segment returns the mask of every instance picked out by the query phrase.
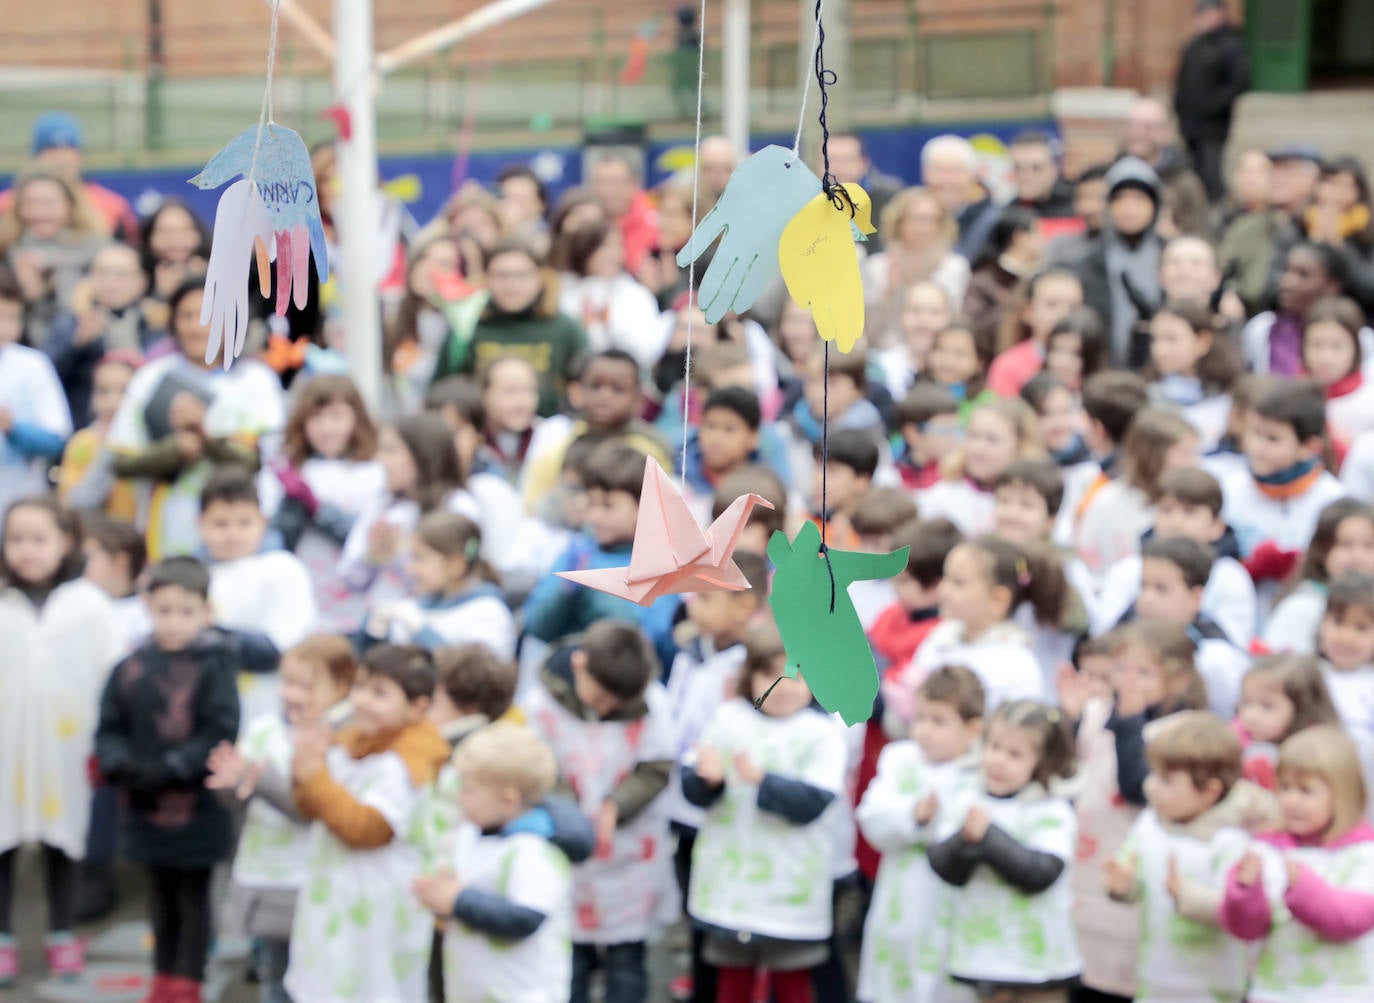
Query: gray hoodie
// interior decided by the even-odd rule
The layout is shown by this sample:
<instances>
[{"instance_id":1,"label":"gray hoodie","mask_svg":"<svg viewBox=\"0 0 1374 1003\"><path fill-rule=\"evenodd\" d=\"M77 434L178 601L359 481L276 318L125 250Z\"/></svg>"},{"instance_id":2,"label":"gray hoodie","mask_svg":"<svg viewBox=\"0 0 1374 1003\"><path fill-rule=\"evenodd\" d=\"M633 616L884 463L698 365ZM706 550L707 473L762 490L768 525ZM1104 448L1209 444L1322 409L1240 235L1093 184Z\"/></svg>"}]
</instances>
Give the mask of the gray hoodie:
<instances>
[{"instance_id":1,"label":"gray hoodie","mask_svg":"<svg viewBox=\"0 0 1374 1003\"><path fill-rule=\"evenodd\" d=\"M1111 300L1110 333L1113 358L1127 359L1132 331L1138 319L1138 313L1122 279L1123 274L1144 300L1154 303L1161 297L1159 278L1161 242L1155 230L1161 198L1160 181L1153 169L1141 159L1127 155L1118 161L1107 173L1108 201L1122 188L1133 187L1146 192L1155 202L1156 216L1143 233L1129 240L1115 233L1109 211L1104 220L1104 239Z\"/></svg>"}]
</instances>

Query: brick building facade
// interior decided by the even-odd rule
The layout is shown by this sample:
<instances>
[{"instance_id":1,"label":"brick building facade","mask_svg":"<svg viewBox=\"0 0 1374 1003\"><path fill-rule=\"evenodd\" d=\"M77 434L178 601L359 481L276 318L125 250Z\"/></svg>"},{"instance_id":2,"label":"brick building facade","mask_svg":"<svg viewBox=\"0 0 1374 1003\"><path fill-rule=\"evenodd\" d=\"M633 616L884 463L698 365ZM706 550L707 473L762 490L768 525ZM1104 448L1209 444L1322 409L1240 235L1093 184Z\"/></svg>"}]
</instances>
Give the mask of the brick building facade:
<instances>
[{"instance_id":1,"label":"brick building facade","mask_svg":"<svg viewBox=\"0 0 1374 1003\"><path fill-rule=\"evenodd\" d=\"M850 0L855 40L914 26L915 33L978 34L1032 26L1044 30L1052 45L1053 83L1056 87L1117 86L1157 91L1168 87L1180 47L1189 35L1193 0ZM147 64L149 4L143 0L46 0L10 10L0 42L0 66L60 66L102 71L139 71ZM168 77L255 74L262 67L266 4L261 0L161 0L165 68ZM515 61L599 46L618 52L649 15L667 15L668 30L660 30L654 44L661 49L671 45L672 0L554 0L549 5L484 37L491 59ZM480 5L476 0L375 0L377 45L381 50ZM775 38L796 28L801 0L755 0L755 18ZM327 69L287 26L282 39L300 71ZM299 5L328 25L330 0L299 0ZM717 39L718 20L707 41ZM719 5L712 4L711 14L719 18Z\"/></svg>"}]
</instances>

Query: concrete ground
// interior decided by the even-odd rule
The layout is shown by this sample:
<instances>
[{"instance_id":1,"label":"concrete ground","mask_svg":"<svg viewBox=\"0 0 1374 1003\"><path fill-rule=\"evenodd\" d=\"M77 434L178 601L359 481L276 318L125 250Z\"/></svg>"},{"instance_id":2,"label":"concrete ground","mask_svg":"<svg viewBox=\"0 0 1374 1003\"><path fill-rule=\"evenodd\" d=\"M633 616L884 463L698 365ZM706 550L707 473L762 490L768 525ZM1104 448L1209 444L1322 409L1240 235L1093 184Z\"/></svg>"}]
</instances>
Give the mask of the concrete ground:
<instances>
[{"instance_id":1,"label":"concrete ground","mask_svg":"<svg viewBox=\"0 0 1374 1003\"><path fill-rule=\"evenodd\" d=\"M146 923L146 890L141 871L133 865L122 865L118 874L119 904L112 917L77 931L90 942L87 977L81 984L61 985L46 981L43 942L46 920L42 880L42 863L37 854L25 850L19 863L15 916L16 935L19 942L21 975L17 989L0 991L0 1003L138 1003L146 989L148 945L135 926ZM651 1003L668 1003L668 981L677 973L672 945L683 938L670 936L650 950ZM240 966L228 980L219 1003L257 1003L258 987L245 982Z\"/></svg>"}]
</instances>

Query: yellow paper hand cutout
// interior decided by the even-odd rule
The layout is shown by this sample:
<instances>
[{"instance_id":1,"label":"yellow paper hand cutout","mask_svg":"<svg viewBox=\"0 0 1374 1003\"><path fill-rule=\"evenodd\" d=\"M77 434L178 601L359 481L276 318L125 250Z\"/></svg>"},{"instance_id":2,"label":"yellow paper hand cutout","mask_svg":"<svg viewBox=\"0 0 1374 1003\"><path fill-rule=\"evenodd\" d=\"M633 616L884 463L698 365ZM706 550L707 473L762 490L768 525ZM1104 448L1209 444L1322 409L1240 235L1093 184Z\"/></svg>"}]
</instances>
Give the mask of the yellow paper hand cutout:
<instances>
[{"instance_id":1,"label":"yellow paper hand cutout","mask_svg":"<svg viewBox=\"0 0 1374 1003\"><path fill-rule=\"evenodd\" d=\"M871 199L859 185L846 183L840 186L847 192L854 208L852 219L848 202L838 209L824 192L810 200L785 227L779 242L780 270L792 299L802 308L811 310L821 338L835 342L841 352L849 353L862 335L864 327L864 297L857 250L852 236L851 221L864 233L874 233Z\"/></svg>"}]
</instances>

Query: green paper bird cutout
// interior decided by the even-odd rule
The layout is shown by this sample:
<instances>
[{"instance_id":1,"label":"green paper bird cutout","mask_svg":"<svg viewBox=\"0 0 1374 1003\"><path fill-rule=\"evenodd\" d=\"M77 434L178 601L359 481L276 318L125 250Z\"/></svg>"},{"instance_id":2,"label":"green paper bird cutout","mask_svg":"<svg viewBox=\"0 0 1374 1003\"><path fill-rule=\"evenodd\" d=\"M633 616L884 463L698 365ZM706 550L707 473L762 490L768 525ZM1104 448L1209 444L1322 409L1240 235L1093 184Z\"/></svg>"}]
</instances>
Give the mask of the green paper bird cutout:
<instances>
[{"instance_id":1,"label":"green paper bird cutout","mask_svg":"<svg viewBox=\"0 0 1374 1003\"><path fill-rule=\"evenodd\" d=\"M820 531L814 523L805 523L790 544L784 532L774 532L766 551L776 569L769 601L787 653L786 675L795 678L801 672L819 704L851 725L869 720L880 683L873 654L847 589L852 582L893 577L906 567L909 547L885 555L829 550L822 553Z\"/></svg>"}]
</instances>

